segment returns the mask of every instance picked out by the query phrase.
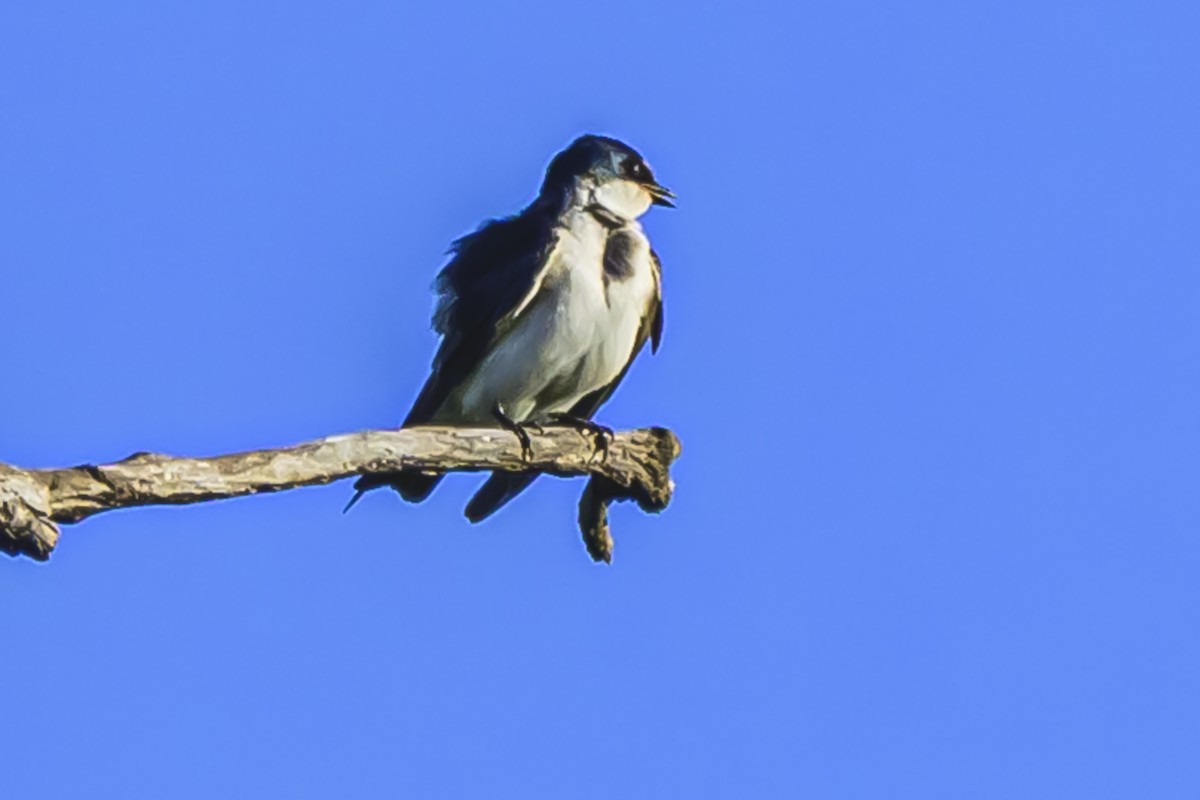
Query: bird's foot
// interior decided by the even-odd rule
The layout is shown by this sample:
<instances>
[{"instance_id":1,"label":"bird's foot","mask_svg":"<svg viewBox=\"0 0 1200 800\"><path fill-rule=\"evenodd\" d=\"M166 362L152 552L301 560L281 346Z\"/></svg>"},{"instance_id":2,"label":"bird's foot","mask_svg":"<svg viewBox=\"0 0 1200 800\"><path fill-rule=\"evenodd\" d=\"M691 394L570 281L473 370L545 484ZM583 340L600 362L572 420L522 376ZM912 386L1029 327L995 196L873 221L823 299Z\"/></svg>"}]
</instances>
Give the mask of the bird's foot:
<instances>
[{"instance_id":1,"label":"bird's foot","mask_svg":"<svg viewBox=\"0 0 1200 800\"><path fill-rule=\"evenodd\" d=\"M518 439L521 445L522 455L522 460L526 462L532 461L533 455L530 437L526 428L534 428L539 433L543 432L540 425L519 423L509 417L501 405L497 403L491 414L501 427L513 433Z\"/></svg>"},{"instance_id":2,"label":"bird's foot","mask_svg":"<svg viewBox=\"0 0 1200 800\"><path fill-rule=\"evenodd\" d=\"M615 435L614 429L589 419L566 413L554 413L547 415L547 419L554 423L575 429L583 435L592 437L595 454L602 460L607 459L610 443Z\"/></svg>"}]
</instances>

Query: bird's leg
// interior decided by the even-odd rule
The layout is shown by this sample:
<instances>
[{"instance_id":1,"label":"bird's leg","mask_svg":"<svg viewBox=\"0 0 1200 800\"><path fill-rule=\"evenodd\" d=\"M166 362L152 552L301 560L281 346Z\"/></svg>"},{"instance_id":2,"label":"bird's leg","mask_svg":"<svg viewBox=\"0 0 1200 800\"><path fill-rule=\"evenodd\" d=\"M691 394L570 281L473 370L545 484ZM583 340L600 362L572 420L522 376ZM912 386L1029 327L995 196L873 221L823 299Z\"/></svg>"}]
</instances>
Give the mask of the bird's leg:
<instances>
[{"instance_id":1,"label":"bird's leg","mask_svg":"<svg viewBox=\"0 0 1200 800\"><path fill-rule=\"evenodd\" d=\"M592 436L596 450L602 459L607 457L609 445L615 434L612 428L598 423L592 420L567 413L558 412L547 414L547 419L554 423L573 428L583 434Z\"/></svg>"},{"instance_id":2,"label":"bird's leg","mask_svg":"<svg viewBox=\"0 0 1200 800\"><path fill-rule=\"evenodd\" d=\"M531 442L525 426L509 417L501 404L497 402L492 411L492 415L501 427L513 433L518 439L521 445L523 461L531 461L533 457Z\"/></svg>"}]
</instances>

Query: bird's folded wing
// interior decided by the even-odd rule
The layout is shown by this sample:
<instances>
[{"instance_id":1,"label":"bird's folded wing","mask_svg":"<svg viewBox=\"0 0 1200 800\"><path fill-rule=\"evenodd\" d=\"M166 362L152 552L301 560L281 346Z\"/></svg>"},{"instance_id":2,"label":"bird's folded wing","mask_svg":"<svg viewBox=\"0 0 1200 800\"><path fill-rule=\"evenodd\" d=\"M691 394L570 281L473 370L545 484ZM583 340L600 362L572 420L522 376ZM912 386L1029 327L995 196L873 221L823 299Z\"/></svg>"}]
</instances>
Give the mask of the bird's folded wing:
<instances>
[{"instance_id":1,"label":"bird's folded wing","mask_svg":"<svg viewBox=\"0 0 1200 800\"><path fill-rule=\"evenodd\" d=\"M425 423L436 413L456 387L460 386L492 349L519 313L530 305L541 289L543 277L556 242L555 219L552 213L535 205L516 216L487 223L475 232L456 241L451 248L452 258L437 277L438 306L434 318L434 327L444 337L434 359L431 373L406 420L405 425Z\"/></svg>"}]
</instances>

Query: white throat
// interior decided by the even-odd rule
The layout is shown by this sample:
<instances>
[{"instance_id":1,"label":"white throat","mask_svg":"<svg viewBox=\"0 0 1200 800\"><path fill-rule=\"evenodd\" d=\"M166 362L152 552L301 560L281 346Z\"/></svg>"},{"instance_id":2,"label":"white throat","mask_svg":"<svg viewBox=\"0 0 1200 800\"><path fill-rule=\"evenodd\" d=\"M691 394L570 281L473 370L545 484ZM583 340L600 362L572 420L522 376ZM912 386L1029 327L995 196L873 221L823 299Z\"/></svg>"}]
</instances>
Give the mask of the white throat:
<instances>
[{"instance_id":1,"label":"white throat","mask_svg":"<svg viewBox=\"0 0 1200 800\"><path fill-rule=\"evenodd\" d=\"M652 197L642 186L633 181L622 179L614 179L591 187L589 193L591 202L599 205L621 219L633 220L646 213L652 203Z\"/></svg>"}]
</instances>

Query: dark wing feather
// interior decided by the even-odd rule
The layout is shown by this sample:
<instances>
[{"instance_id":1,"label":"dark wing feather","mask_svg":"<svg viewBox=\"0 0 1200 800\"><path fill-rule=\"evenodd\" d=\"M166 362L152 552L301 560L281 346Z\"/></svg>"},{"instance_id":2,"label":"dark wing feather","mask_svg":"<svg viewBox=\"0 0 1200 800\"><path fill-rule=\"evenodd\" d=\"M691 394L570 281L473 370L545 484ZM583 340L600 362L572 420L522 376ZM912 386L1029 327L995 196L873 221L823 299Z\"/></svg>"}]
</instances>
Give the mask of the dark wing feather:
<instances>
[{"instance_id":1,"label":"dark wing feather","mask_svg":"<svg viewBox=\"0 0 1200 800\"><path fill-rule=\"evenodd\" d=\"M554 210L543 204L533 204L520 215L487 223L478 230L454 242L450 251L454 256L438 275L435 285L439 298L433 326L444 337L434 358L431 374L404 423L408 425L428 421L438 410L452 391L474 370L492 346L504 323L535 288L539 275L556 240Z\"/></svg>"},{"instance_id":2,"label":"dark wing feather","mask_svg":"<svg viewBox=\"0 0 1200 800\"><path fill-rule=\"evenodd\" d=\"M433 362L431 372L405 420L404 426L429 422L454 390L483 359L510 316L536 290L539 273L555 243L555 209L549 204L537 201L519 215L486 223L478 230L455 241L451 247L452 260L440 271L435 283L439 301L433 320L435 329L443 337ZM347 511L365 491L391 484L409 502L419 502L429 495L443 476L415 470L362 477L355 484L356 494L347 507Z\"/></svg>"},{"instance_id":3,"label":"dark wing feather","mask_svg":"<svg viewBox=\"0 0 1200 800\"><path fill-rule=\"evenodd\" d=\"M652 353L657 352L661 339L663 323L663 309L661 279L661 261L655 252L651 250L656 290L641 326L630 357L625 366L613 381L579 400L569 413L583 419L591 419L600 407L610 397L627 373L632 364L649 338ZM498 510L514 498L532 483L539 473L494 472L470 500L464 513L471 522L479 522Z\"/></svg>"},{"instance_id":4,"label":"dark wing feather","mask_svg":"<svg viewBox=\"0 0 1200 800\"><path fill-rule=\"evenodd\" d=\"M651 311L651 322L649 335L651 340L651 353L657 353L661 342L664 321L661 259L652 248L650 253L654 270L654 274L656 285L656 293Z\"/></svg>"}]
</instances>

